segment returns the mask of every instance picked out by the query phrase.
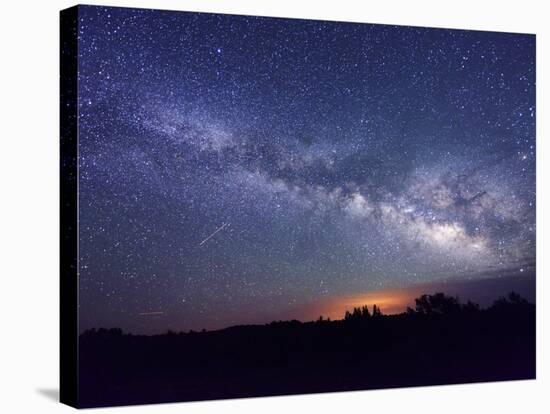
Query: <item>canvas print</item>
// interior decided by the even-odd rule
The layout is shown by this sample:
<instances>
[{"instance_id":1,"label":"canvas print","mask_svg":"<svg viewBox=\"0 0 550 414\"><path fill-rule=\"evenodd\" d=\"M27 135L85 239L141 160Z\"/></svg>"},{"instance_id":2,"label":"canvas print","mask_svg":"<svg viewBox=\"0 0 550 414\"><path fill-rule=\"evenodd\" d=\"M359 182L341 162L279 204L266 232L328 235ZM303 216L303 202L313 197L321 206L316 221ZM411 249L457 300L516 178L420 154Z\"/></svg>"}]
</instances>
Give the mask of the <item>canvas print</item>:
<instances>
[{"instance_id":1,"label":"canvas print","mask_svg":"<svg viewBox=\"0 0 550 414\"><path fill-rule=\"evenodd\" d=\"M535 379L535 35L525 34L108 7L80 6L61 12L62 348L62 401L84 407L266 396L527 379Z\"/></svg>"}]
</instances>

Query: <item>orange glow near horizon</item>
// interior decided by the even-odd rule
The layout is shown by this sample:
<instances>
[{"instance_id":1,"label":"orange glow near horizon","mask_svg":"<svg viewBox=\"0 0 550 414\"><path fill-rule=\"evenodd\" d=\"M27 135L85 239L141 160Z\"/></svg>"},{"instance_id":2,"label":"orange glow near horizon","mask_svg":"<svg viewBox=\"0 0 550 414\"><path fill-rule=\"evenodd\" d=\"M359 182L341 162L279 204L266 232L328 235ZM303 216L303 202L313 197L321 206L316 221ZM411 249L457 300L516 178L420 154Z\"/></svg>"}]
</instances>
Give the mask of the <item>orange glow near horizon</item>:
<instances>
[{"instance_id":1,"label":"orange glow near horizon","mask_svg":"<svg viewBox=\"0 0 550 414\"><path fill-rule=\"evenodd\" d=\"M463 303L469 299L482 306L488 306L496 299L501 296L505 296L511 291L515 291L534 301L534 278L527 279L523 278L509 278L507 283L503 284L501 280L489 278L487 279L478 279L474 285L472 281L454 280L442 281L412 285L399 288L386 288L332 297L329 296L295 306L278 315L276 319L284 320L297 319L304 321L316 320L321 316L335 320L343 319L346 311L352 311L354 307L368 306L370 312L375 303L384 314L390 315L405 312L408 306L415 308L415 299L424 294L433 294L441 291L447 295L458 297Z\"/></svg>"},{"instance_id":2,"label":"orange glow near horizon","mask_svg":"<svg viewBox=\"0 0 550 414\"><path fill-rule=\"evenodd\" d=\"M346 296L330 300L324 303L319 303L318 313L324 317L329 317L332 319L342 319L347 309L350 311L355 307L367 305L370 311L375 303L384 314L397 314L405 311L407 306L413 306L416 290L413 292L407 289L385 289Z\"/></svg>"},{"instance_id":3,"label":"orange glow near horizon","mask_svg":"<svg viewBox=\"0 0 550 414\"><path fill-rule=\"evenodd\" d=\"M343 319L346 311L352 311L354 307L359 307L367 305L371 312L374 304L378 306L383 314L398 314L406 311L407 306L415 307L415 299L424 293L429 293L434 290L428 285L417 285L404 288L389 288L347 295L339 297L328 298L302 305L292 310L292 316L304 321L315 320L321 316L334 320ZM286 317L291 315L283 315L282 320Z\"/></svg>"}]
</instances>

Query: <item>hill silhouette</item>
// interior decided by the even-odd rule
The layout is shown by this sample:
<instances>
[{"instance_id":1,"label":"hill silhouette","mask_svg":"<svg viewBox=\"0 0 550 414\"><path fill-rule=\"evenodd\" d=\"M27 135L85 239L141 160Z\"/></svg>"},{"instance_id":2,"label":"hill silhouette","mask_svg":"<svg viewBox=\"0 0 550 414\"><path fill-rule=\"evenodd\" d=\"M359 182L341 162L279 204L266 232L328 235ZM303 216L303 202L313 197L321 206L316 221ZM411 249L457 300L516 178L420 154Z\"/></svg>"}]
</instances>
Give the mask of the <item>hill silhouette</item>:
<instances>
[{"instance_id":1,"label":"hill silhouette","mask_svg":"<svg viewBox=\"0 0 550 414\"><path fill-rule=\"evenodd\" d=\"M119 329L92 329L81 334L79 340L79 392L80 406L85 407L308 393L524 379L535 378L535 306L514 293L495 301L491 307L483 309L471 302L463 304L456 298L437 293L416 298L415 307L397 315L384 315L376 305L370 310L365 306L346 312L342 320L319 319L311 322L289 321L276 321L263 325L241 325L215 331L169 333L151 336L126 334Z\"/></svg>"}]
</instances>

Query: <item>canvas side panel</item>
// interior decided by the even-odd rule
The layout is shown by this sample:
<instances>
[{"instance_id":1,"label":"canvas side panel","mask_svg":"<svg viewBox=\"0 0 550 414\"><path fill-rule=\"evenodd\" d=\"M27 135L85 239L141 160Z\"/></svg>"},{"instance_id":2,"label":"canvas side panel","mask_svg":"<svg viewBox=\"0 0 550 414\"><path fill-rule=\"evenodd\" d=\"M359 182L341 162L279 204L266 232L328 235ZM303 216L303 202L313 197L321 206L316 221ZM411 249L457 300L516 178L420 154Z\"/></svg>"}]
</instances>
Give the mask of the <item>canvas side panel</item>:
<instances>
[{"instance_id":1,"label":"canvas side panel","mask_svg":"<svg viewBox=\"0 0 550 414\"><path fill-rule=\"evenodd\" d=\"M60 11L60 398L61 402L73 406L78 406L78 284L77 256L78 252L78 219L77 186L78 182L77 117L77 70L78 48L77 30L78 22L78 6Z\"/></svg>"}]
</instances>

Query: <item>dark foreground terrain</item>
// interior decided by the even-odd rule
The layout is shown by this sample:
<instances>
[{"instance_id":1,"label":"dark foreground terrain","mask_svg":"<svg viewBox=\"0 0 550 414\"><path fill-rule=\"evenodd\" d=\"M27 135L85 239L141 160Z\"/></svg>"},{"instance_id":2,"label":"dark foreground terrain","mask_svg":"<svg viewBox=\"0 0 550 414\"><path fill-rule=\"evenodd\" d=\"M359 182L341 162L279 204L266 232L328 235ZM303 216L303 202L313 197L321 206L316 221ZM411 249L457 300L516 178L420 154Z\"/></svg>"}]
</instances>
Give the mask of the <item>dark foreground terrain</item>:
<instances>
[{"instance_id":1,"label":"dark foreground terrain","mask_svg":"<svg viewBox=\"0 0 550 414\"><path fill-rule=\"evenodd\" d=\"M345 319L336 321L322 320L305 323L294 321L275 322L265 325L236 326L221 330L197 333L174 333L152 336L125 335L118 329L88 330L80 336L80 406L84 407L292 394L475 382L527 379L535 378L535 307L514 294L499 300L490 308L482 309L471 303L463 305L455 299L437 294L423 296L416 300L416 308L399 315L382 315L375 309L372 313L365 307L346 314Z\"/></svg>"}]
</instances>

